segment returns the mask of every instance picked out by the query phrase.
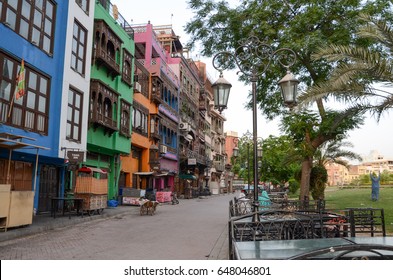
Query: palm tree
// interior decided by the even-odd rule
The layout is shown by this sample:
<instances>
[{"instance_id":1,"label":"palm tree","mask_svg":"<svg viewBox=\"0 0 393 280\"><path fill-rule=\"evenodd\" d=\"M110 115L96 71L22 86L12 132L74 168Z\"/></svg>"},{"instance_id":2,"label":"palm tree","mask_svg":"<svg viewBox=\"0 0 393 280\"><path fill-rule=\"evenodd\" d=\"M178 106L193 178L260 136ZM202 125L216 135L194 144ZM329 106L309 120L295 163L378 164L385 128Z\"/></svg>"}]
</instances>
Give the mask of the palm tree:
<instances>
[{"instance_id":1,"label":"palm tree","mask_svg":"<svg viewBox=\"0 0 393 280\"><path fill-rule=\"evenodd\" d=\"M349 166L349 161L345 159L354 159L361 160L361 157L357 154L349 150L341 149L344 147L348 148L353 147L352 143L347 142L343 142L339 139L326 142L320 146L314 154L314 163L311 171L310 188L311 193L314 199L324 199L324 193L328 177L326 166L329 163L334 163L345 166L348 170Z\"/></svg>"},{"instance_id":2,"label":"palm tree","mask_svg":"<svg viewBox=\"0 0 393 280\"><path fill-rule=\"evenodd\" d=\"M382 114L387 110L393 107L393 93L380 88L376 88L375 85L383 85L392 87L393 83L393 31L390 25L386 21L363 14L359 17L366 22L359 30L358 34L363 41L371 40L376 43L370 48L336 45L330 45L324 48L320 48L317 53L312 57L315 59L325 59L329 61L337 63L337 67L333 72L329 80L316 84L308 89L306 93L300 97L300 101L305 104L324 98L331 96L337 100L359 110L368 111L379 120Z\"/></svg>"},{"instance_id":3,"label":"palm tree","mask_svg":"<svg viewBox=\"0 0 393 280\"><path fill-rule=\"evenodd\" d=\"M348 159L351 160L362 160L361 156L349 150L343 150L343 147L348 148L352 148L353 144L349 142L343 142L339 140L332 141L326 142L323 145L319 147L314 156L314 165L325 166L329 163L335 163L343 166L349 169L349 163Z\"/></svg>"}]
</instances>

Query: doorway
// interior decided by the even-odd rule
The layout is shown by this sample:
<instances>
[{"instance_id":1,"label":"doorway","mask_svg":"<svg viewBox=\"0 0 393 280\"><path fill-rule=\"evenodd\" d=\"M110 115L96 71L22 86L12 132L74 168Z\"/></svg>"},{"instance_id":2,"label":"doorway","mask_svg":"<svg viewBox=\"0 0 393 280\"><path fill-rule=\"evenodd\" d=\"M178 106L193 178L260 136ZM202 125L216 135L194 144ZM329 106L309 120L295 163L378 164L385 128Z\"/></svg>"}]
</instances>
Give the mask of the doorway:
<instances>
[{"instance_id":1,"label":"doorway","mask_svg":"<svg viewBox=\"0 0 393 280\"><path fill-rule=\"evenodd\" d=\"M40 175L39 196L38 209L38 213L49 212L51 209L51 198L59 196L59 184L60 186L59 177L59 169L54 166L46 165L42 165Z\"/></svg>"}]
</instances>

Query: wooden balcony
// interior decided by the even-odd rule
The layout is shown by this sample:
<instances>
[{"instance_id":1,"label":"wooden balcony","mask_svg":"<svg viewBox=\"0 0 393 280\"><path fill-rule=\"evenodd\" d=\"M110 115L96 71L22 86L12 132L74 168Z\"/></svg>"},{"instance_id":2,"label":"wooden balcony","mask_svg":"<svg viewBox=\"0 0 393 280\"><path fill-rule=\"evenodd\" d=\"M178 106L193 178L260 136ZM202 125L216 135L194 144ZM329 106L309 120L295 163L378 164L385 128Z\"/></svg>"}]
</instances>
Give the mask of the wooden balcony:
<instances>
[{"instance_id":1,"label":"wooden balcony","mask_svg":"<svg viewBox=\"0 0 393 280\"><path fill-rule=\"evenodd\" d=\"M162 104L162 100L160 95L158 94L152 94L151 97L152 102L154 102L156 104Z\"/></svg>"},{"instance_id":2,"label":"wooden balcony","mask_svg":"<svg viewBox=\"0 0 393 280\"><path fill-rule=\"evenodd\" d=\"M99 46L97 46L95 53L96 62L98 67L102 65L104 65L108 70L108 76L111 75L114 77L120 75L120 65L109 55L105 49L103 49Z\"/></svg>"},{"instance_id":3,"label":"wooden balcony","mask_svg":"<svg viewBox=\"0 0 393 280\"><path fill-rule=\"evenodd\" d=\"M111 118L104 116L104 115L97 112L93 112L91 121L95 129L99 126L103 127L105 131L105 133L107 133L111 134L118 130L117 125L117 121L116 121Z\"/></svg>"}]
</instances>

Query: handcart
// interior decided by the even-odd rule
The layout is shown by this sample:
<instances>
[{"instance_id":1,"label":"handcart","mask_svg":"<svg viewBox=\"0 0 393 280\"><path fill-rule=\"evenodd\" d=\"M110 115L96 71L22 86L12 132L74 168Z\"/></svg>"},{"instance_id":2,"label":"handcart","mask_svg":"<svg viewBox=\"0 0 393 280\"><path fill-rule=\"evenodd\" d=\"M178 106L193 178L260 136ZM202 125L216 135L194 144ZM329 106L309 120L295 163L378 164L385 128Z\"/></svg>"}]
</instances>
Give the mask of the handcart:
<instances>
[{"instance_id":1,"label":"handcart","mask_svg":"<svg viewBox=\"0 0 393 280\"><path fill-rule=\"evenodd\" d=\"M78 175L76 179L75 194L75 198L83 198L83 204L82 211L86 211L88 215L96 214L101 214L107 206L108 192L108 186L107 173L103 170L98 168L88 167L83 167L78 170Z\"/></svg>"}]
</instances>

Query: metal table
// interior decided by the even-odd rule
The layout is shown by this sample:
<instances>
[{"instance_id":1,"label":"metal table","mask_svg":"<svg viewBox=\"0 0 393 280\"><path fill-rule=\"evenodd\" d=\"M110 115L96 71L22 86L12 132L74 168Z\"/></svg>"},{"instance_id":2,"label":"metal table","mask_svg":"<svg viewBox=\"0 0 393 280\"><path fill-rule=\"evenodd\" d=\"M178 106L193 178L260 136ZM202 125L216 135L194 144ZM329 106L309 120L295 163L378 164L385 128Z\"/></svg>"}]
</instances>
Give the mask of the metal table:
<instances>
[{"instance_id":1,"label":"metal table","mask_svg":"<svg viewBox=\"0 0 393 280\"><path fill-rule=\"evenodd\" d=\"M81 213L82 218L83 216L83 203L84 199L80 198L72 198L60 197L56 197L51 199L51 214L55 219L56 217L56 213L58 212L60 203L62 206L62 212L64 216L66 209L69 215L69 220L71 217L71 211L69 203L72 202L73 204L76 208L76 212L77 214Z\"/></svg>"},{"instance_id":2,"label":"metal table","mask_svg":"<svg viewBox=\"0 0 393 280\"><path fill-rule=\"evenodd\" d=\"M246 241L234 242L235 258L243 260L283 260L292 258L298 255L303 254L325 248L329 248L337 246L347 245L362 244L393 246L393 237L349 237L333 238L309 239L287 240L252 241ZM317 256L316 259L331 259L338 252L333 252L328 254ZM393 258L393 251L386 252L389 257ZM355 251L353 254L354 257L358 256Z\"/></svg>"}]
</instances>

